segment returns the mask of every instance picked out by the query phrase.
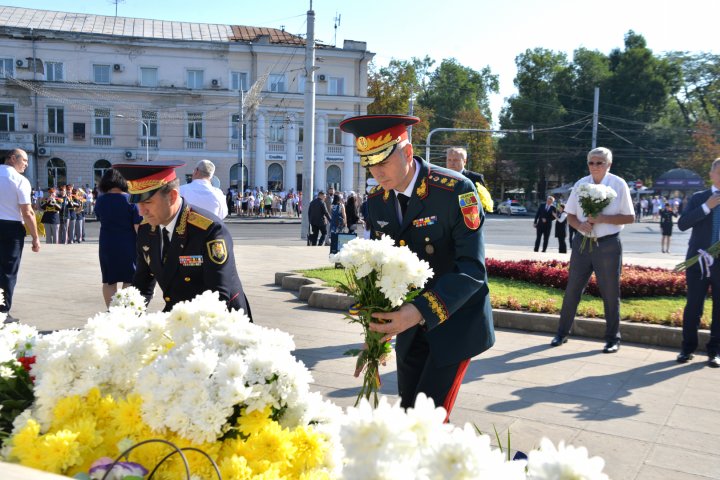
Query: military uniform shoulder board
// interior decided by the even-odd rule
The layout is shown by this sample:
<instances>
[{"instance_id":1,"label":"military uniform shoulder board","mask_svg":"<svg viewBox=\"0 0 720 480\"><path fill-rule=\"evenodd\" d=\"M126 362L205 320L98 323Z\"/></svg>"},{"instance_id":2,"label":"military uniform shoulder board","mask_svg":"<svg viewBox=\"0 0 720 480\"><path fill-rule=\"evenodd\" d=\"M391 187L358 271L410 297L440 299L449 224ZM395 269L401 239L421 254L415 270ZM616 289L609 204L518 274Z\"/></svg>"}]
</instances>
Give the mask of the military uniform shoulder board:
<instances>
[{"instance_id":1,"label":"military uniform shoulder board","mask_svg":"<svg viewBox=\"0 0 720 480\"><path fill-rule=\"evenodd\" d=\"M188 216L187 222L190 224L203 230L207 230L212 224L214 221L196 212L191 211Z\"/></svg>"},{"instance_id":2,"label":"military uniform shoulder board","mask_svg":"<svg viewBox=\"0 0 720 480\"><path fill-rule=\"evenodd\" d=\"M431 170L428 174L427 178L429 186L443 189L444 190L453 191L460 180L460 179L435 171Z\"/></svg>"},{"instance_id":3,"label":"military uniform shoulder board","mask_svg":"<svg viewBox=\"0 0 720 480\"><path fill-rule=\"evenodd\" d=\"M384 193L384 189L379 185L375 185L368 193L368 198L371 198L381 194Z\"/></svg>"}]
</instances>

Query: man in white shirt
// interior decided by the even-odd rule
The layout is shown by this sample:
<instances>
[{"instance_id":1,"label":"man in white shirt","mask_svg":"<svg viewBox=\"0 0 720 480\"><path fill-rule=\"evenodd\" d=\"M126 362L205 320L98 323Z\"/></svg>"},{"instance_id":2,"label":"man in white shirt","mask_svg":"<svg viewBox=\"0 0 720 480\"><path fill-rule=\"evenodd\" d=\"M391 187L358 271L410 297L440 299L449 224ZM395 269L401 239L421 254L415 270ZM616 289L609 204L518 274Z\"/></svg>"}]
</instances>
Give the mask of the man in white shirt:
<instances>
[{"instance_id":1,"label":"man in white shirt","mask_svg":"<svg viewBox=\"0 0 720 480\"><path fill-rule=\"evenodd\" d=\"M16 282L26 233L24 223L32 238L32 252L40 252L40 242L36 225L36 219L31 203L31 187L29 181L22 174L28 166L28 160L27 153L20 149L13 149L6 155L4 164L0 166L0 288L3 292L4 304L0 305L0 313L8 313L6 321L16 321L9 313L12 303L13 292Z\"/></svg>"},{"instance_id":2,"label":"man in white shirt","mask_svg":"<svg viewBox=\"0 0 720 480\"><path fill-rule=\"evenodd\" d=\"M590 175L579 180L574 186L565 208L568 223L580 233L572 240L568 283L563 300L557 333L550 345L557 347L566 342L576 314L581 295L593 272L596 276L598 286L603 299L606 324L604 353L616 353L620 345L620 276L622 265L622 247L619 236L625 224L634 223L634 210L627 182L609 172L612 162L612 152L603 146L590 151L587 156L587 162ZM596 216L587 216L581 208L577 193L577 186L588 183L602 184L614 190L618 196ZM583 237L589 237L589 244L582 248Z\"/></svg>"},{"instance_id":3,"label":"man in white shirt","mask_svg":"<svg viewBox=\"0 0 720 480\"><path fill-rule=\"evenodd\" d=\"M222 220L227 216L228 210L225 196L220 189L212 186L211 182L215 169L215 165L210 161L205 159L198 162L192 176L192 182L181 186L180 191L181 196L190 204L213 214Z\"/></svg>"}]
</instances>

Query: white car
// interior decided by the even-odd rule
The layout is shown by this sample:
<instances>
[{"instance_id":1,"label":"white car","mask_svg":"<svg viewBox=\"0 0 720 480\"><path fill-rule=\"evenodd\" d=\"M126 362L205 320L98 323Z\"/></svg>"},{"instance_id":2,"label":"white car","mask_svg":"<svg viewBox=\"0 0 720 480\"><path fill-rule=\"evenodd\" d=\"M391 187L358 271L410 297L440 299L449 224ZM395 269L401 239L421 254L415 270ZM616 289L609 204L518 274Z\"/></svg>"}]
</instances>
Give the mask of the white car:
<instances>
[{"instance_id":1,"label":"white car","mask_svg":"<svg viewBox=\"0 0 720 480\"><path fill-rule=\"evenodd\" d=\"M526 215L527 211L525 207L519 202L515 201L511 201L509 204L506 202L501 203L497 208L497 214L514 215Z\"/></svg>"}]
</instances>

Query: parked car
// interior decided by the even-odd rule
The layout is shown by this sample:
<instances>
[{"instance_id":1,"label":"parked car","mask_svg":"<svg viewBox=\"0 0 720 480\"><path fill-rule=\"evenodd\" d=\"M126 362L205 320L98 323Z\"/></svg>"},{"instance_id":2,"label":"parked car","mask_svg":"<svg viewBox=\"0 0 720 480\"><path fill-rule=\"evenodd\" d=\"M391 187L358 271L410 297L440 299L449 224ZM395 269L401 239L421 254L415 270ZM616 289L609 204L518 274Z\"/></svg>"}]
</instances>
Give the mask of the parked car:
<instances>
[{"instance_id":1,"label":"parked car","mask_svg":"<svg viewBox=\"0 0 720 480\"><path fill-rule=\"evenodd\" d=\"M509 205L506 201L502 203L496 207L497 214L514 215L527 215L527 210L521 203L517 201L511 201Z\"/></svg>"}]
</instances>

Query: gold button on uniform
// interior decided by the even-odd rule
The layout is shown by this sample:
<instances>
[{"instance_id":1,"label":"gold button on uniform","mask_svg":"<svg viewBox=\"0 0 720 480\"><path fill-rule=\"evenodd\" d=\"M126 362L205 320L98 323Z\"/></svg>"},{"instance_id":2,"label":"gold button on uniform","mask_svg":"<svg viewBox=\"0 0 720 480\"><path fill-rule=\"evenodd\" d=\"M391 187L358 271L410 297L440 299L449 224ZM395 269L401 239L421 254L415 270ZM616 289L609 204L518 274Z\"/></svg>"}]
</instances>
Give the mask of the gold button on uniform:
<instances>
[{"instance_id":1,"label":"gold button on uniform","mask_svg":"<svg viewBox=\"0 0 720 480\"><path fill-rule=\"evenodd\" d=\"M406 244L407 243L403 240L400 240L399 243L400 246L405 246Z\"/></svg>"},{"instance_id":2,"label":"gold button on uniform","mask_svg":"<svg viewBox=\"0 0 720 480\"><path fill-rule=\"evenodd\" d=\"M164 300L167 302L168 302L172 299L171 298L167 296L163 298L165 299Z\"/></svg>"},{"instance_id":3,"label":"gold button on uniform","mask_svg":"<svg viewBox=\"0 0 720 480\"><path fill-rule=\"evenodd\" d=\"M432 255L433 254L435 250L432 244L428 244L427 246L426 244L425 250L428 255Z\"/></svg>"},{"instance_id":4,"label":"gold button on uniform","mask_svg":"<svg viewBox=\"0 0 720 480\"><path fill-rule=\"evenodd\" d=\"M184 280L186 282L190 282L191 280L191 278L189 277L185 277Z\"/></svg>"}]
</instances>

